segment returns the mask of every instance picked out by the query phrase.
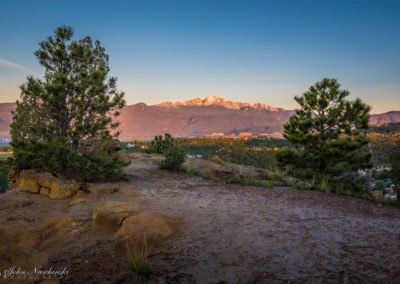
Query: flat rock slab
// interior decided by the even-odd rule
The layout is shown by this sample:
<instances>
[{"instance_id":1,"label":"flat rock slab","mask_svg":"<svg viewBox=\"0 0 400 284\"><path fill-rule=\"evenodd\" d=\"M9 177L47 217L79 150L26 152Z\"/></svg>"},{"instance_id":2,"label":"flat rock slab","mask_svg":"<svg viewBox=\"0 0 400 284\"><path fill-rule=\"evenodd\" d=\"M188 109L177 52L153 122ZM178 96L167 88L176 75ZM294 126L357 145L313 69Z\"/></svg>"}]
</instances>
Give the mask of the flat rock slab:
<instances>
[{"instance_id":1,"label":"flat rock slab","mask_svg":"<svg viewBox=\"0 0 400 284\"><path fill-rule=\"evenodd\" d=\"M124 219L129 216L139 211L139 204L136 202L127 202L107 201L105 204L97 206L93 211L93 219L94 227L97 229L115 230L118 229Z\"/></svg>"},{"instance_id":2,"label":"flat rock slab","mask_svg":"<svg viewBox=\"0 0 400 284\"><path fill-rule=\"evenodd\" d=\"M151 247L157 247L167 238L176 233L182 222L180 219L168 217L160 214L148 212L145 212L126 218L123 222L120 228L115 235L115 240L116 244L119 248L128 249L128 250L145 243Z\"/></svg>"}]
</instances>

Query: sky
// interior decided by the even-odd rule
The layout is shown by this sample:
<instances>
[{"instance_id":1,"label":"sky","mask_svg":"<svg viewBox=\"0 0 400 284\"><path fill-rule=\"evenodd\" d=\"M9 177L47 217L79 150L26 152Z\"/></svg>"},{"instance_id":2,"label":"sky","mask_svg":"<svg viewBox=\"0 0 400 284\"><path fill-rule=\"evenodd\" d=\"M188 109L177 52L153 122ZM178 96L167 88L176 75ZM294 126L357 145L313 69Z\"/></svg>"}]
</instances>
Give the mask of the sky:
<instances>
[{"instance_id":1,"label":"sky","mask_svg":"<svg viewBox=\"0 0 400 284\"><path fill-rule=\"evenodd\" d=\"M154 104L166 101L180 101L213 95L236 101L254 103L258 102L293 110L297 106L292 97L302 94L313 84L325 77L337 78L343 87L351 92L351 99L358 97L373 107L372 113L380 113L392 110L400 110L400 1L212 1L208 0L144 1L78 1L0 0L0 102L16 101L20 97L19 86L25 82L28 75L42 78L44 71L33 54L38 48L38 43L46 39L60 25L70 25L75 32L74 39L78 40L87 35L99 40L110 57L111 75L118 77L118 89L125 92L128 104L142 102Z\"/></svg>"}]
</instances>

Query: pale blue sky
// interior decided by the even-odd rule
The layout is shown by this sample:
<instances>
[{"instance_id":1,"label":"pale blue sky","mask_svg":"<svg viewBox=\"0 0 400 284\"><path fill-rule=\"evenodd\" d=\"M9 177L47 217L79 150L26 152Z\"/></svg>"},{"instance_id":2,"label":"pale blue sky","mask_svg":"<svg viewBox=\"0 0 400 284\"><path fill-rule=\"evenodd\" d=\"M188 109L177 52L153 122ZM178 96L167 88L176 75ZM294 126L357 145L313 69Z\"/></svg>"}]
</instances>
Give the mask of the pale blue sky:
<instances>
[{"instance_id":1,"label":"pale blue sky","mask_svg":"<svg viewBox=\"0 0 400 284\"><path fill-rule=\"evenodd\" d=\"M44 73L33 54L38 48L38 42L43 40L53 32L57 26L65 24L74 27L76 40L86 35L100 40L110 56L112 75L117 76L119 88L126 92L126 98L129 104L140 102L151 104L167 101L179 101L213 95L236 101L259 102L290 109L296 107L293 96L301 94L312 84L324 77L337 77L344 88L350 90L352 97L359 97L373 106L373 114L393 110L400 110L400 2L378 1L322 1L95 1L36 1L0 0L0 102L15 101L19 96L19 87L29 73L39 77Z\"/></svg>"}]
</instances>

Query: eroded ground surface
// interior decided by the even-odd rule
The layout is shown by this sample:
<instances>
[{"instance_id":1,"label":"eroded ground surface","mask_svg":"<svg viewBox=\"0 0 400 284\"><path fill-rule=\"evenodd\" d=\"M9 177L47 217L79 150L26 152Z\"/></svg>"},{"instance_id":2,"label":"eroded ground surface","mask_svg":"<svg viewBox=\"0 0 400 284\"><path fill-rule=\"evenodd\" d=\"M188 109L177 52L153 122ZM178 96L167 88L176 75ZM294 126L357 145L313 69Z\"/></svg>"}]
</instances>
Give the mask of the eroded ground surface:
<instances>
[{"instance_id":1,"label":"eroded ground surface","mask_svg":"<svg viewBox=\"0 0 400 284\"><path fill-rule=\"evenodd\" d=\"M183 219L184 225L177 234L167 240L163 247L152 252L150 259L155 271L154 275L149 279L149 283L276 283L299 282L363 283L367 282L382 283L398 283L400 279L400 209L389 206L379 207L375 204L364 200L318 192L278 188L270 189L248 186L226 185L197 177L187 177L183 174L176 174L158 170L156 166L135 161L129 167L128 172L133 175L133 180L122 184L132 190L132 194L119 192L100 194L90 194L87 201L70 206L68 200L50 200L44 196L25 193L8 192L0 196L0 221L11 225L22 220L32 224L44 223L54 218L69 216L81 222L77 227L75 237L50 255L50 266L69 266L70 276L66 283L132 283L133 279L126 265L126 256L115 248L113 238L115 232L93 231L91 218L93 208L107 200L140 202L142 208L169 216ZM117 188L120 184L109 185Z\"/></svg>"}]
</instances>

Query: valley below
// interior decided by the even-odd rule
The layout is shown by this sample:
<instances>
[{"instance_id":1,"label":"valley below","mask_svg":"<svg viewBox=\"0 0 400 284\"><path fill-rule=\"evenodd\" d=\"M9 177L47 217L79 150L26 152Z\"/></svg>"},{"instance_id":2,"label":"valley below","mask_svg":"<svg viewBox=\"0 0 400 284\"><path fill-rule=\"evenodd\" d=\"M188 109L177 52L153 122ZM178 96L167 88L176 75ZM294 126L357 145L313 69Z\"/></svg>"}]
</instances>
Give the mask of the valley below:
<instances>
[{"instance_id":1,"label":"valley below","mask_svg":"<svg viewBox=\"0 0 400 284\"><path fill-rule=\"evenodd\" d=\"M43 195L9 190L0 196L0 216L1 221L0 262L1 266L21 264L30 267L40 265L44 268L68 268L67 278L57 280L57 283L131 283L135 281L127 265L129 251L120 248L117 241L120 223L113 227L104 227L99 218L102 208L113 204L113 218L122 216L122 226L130 217L117 214L129 211L132 216L165 216L175 222L170 234L154 246L149 247L149 260L154 270L147 283L286 283L291 282L322 283L395 283L400 277L400 258L398 252L400 245L400 209L392 206L373 203L365 200L317 191L294 190L287 187L264 188L260 187L228 184L198 177L189 177L182 173L172 173L160 170L156 167L160 158L155 155L137 154L126 154L124 158L132 161L125 171L132 176L131 181L90 185L89 190L63 200L52 200ZM154 225L162 233L166 229L161 217ZM41 283L39 279L30 282Z\"/></svg>"}]
</instances>

